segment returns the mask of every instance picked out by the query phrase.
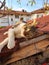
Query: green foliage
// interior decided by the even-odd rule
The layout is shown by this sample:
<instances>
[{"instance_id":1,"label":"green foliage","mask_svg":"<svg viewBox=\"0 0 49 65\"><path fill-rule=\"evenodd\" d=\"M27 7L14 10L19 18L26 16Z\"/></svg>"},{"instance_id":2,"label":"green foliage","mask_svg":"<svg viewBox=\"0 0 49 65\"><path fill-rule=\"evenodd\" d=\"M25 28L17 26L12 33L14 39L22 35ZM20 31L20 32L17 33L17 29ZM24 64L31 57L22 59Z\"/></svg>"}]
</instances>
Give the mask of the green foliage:
<instances>
[{"instance_id":1,"label":"green foliage","mask_svg":"<svg viewBox=\"0 0 49 65\"><path fill-rule=\"evenodd\" d=\"M6 26L0 26L0 28L4 28Z\"/></svg>"},{"instance_id":2,"label":"green foliage","mask_svg":"<svg viewBox=\"0 0 49 65\"><path fill-rule=\"evenodd\" d=\"M35 0L28 0L27 5L26 3L27 6L30 5L32 6L37 3L36 2ZM17 2L20 6L21 4L21 0L17 0Z\"/></svg>"},{"instance_id":3,"label":"green foliage","mask_svg":"<svg viewBox=\"0 0 49 65\"><path fill-rule=\"evenodd\" d=\"M11 11L12 9L13 8L8 8L8 11Z\"/></svg>"},{"instance_id":4,"label":"green foliage","mask_svg":"<svg viewBox=\"0 0 49 65\"><path fill-rule=\"evenodd\" d=\"M20 6L21 4L21 0L17 0L17 2Z\"/></svg>"},{"instance_id":5,"label":"green foliage","mask_svg":"<svg viewBox=\"0 0 49 65\"><path fill-rule=\"evenodd\" d=\"M31 6L37 3L36 2L35 0L29 0L28 2L28 6L30 3Z\"/></svg>"}]
</instances>

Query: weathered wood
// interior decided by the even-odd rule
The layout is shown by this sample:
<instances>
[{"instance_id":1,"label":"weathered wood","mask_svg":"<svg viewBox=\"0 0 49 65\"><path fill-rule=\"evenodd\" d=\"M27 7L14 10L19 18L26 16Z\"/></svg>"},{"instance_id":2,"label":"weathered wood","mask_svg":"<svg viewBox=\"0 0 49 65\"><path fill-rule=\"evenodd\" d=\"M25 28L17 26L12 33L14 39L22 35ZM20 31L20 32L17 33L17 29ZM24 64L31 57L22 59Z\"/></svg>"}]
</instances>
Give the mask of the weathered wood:
<instances>
[{"instance_id":1,"label":"weathered wood","mask_svg":"<svg viewBox=\"0 0 49 65\"><path fill-rule=\"evenodd\" d=\"M29 45L33 43L36 43L47 38L49 38L49 35L45 34L40 36L39 36L30 40L25 41L20 43L20 47L23 47Z\"/></svg>"},{"instance_id":2,"label":"weathered wood","mask_svg":"<svg viewBox=\"0 0 49 65\"><path fill-rule=\"evenodd\" d=\"M5 64L5 65L19 60L27 57L33 55L42 51L45 51L45 46L46 48L49 44L49 40L46 39L46 40L41 41L35 44L36 45L32 44L31 45L21 48L20 50L13 53L10 58ZM35 48L35 46L36 46L36 47Z\"/></svg>"}]
</instances>

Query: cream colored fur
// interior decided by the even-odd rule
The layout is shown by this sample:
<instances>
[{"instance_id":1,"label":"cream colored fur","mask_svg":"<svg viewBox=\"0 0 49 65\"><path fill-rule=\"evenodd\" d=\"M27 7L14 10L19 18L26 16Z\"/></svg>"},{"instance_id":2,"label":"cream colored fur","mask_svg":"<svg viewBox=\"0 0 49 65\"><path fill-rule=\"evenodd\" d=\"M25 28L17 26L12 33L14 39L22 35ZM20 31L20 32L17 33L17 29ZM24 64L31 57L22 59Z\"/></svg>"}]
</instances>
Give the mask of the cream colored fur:
<instances>
[{"instance_id":1,"label":"cream colored fur","mask_svg":"<svg viewBox=\"0 0 49 65\"><path fill-rule=\"evenodd\" d=\"M4 34L7 34L8 32L8 38L7 38L2 42L0 44L0 53L2 49L6 44L9 50L10 49L11 49L15 47L15 37L18 38L25 37L23 33L24 33L24 28L22 27L26 24L24 23L19 24L17 27L13 28L15 29L10 28L7 33L6 31Z\"/></svg>"},{"instance_id":2,"label":"cream colored fur","mask_svg":"<svg viewBox=\"0 0 49 65\"><path fill-rule=\"evenodd\" d=\"M16 38L26 37L24 35L24 30L23 25L24 27L25 23L21 23L21 24L14 28L14 33L16 34Z\"/></svg>"},{"instance_id":3,"label":"cream colored fur","mask_svg":"<svg viewBox=\"0 0 49 65\"><path fill-rule=\"evenodd\" d=\"M15 39L14 32L14 28L13 30L12 28L8 30L8 44L7 45L8 49L11 49L15 47Z\"/></svg>"}]
</instances>

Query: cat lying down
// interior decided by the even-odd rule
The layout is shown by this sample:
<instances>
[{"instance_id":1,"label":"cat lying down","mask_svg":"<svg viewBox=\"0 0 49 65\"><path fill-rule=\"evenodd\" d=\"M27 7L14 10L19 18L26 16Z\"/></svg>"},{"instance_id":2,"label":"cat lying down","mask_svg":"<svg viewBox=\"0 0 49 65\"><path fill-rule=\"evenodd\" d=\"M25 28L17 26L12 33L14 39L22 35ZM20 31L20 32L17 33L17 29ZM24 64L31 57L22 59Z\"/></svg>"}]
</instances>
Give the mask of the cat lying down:
<instances>
[{"instance_id":1,"label":"cat lying down","mask_svg":"<svg viewBox=\"0 0 49 65\"><path fill-rule=\"evenodd\" d=\"M22 38L22 37L26 39L27 40L26 36L25 36L24 32L28 32L32 26L36 26L37 24L37 22L33 21L35 22L30 23L32 24L27 24L22 22L18 24L14 27L10 28L7 32L3 33L5 34L3 35L8 34L8 37L5 39L3 39L5 40L0 43L0 53L2 49L6 44L7 46L8 47L6 48L11 49L15 47L15 38ZM27 29L28 30L25 30L25 26ZM31 36L34 35L33 33Z\"/></svg>"},{"instance_id":2,"label":"cat lying down","mask_svg":"<svg viewBox=\"0 0 49 65\"><path fill-rule=\"evenodd\" d=\"M22 27L26 24L24 23L19 24L17 27L13 28L10 28L7 33L6 31L4 34L7 34L8 32L8 37L1 42L0 45L0 53L1 51L6 44L7 46L8 47L6 48L11 49L15 47L15 37L18 38L25 37L24 32L24 27Z\"/></svg>"}]
</instances>

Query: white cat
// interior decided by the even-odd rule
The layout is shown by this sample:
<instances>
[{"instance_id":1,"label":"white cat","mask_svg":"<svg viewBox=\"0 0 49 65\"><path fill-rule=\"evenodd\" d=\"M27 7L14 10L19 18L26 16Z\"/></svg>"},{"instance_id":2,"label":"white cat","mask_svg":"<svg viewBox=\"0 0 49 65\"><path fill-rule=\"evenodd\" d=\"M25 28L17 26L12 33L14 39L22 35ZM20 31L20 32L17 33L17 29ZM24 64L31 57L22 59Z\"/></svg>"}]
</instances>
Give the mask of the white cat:
<instances>
[{"instance_id":1,"label":"white cat","mask_svg":"<svg viewBox=\"0 0 49 65\"><path fill-rule=\"evenodd\" d=\"M6 35L8 33L8 38L7 38L2 42L0 44L0 53L2 49L6 44L9 50L10 49L11 49L15 47L15 37L18 38L25 37L24 34L24 27L23 26L27 23L22 23L20 24L16 27L12 29L11 27L8 31L8 32L5 32Z\"/></svg>"}]
</instances>

